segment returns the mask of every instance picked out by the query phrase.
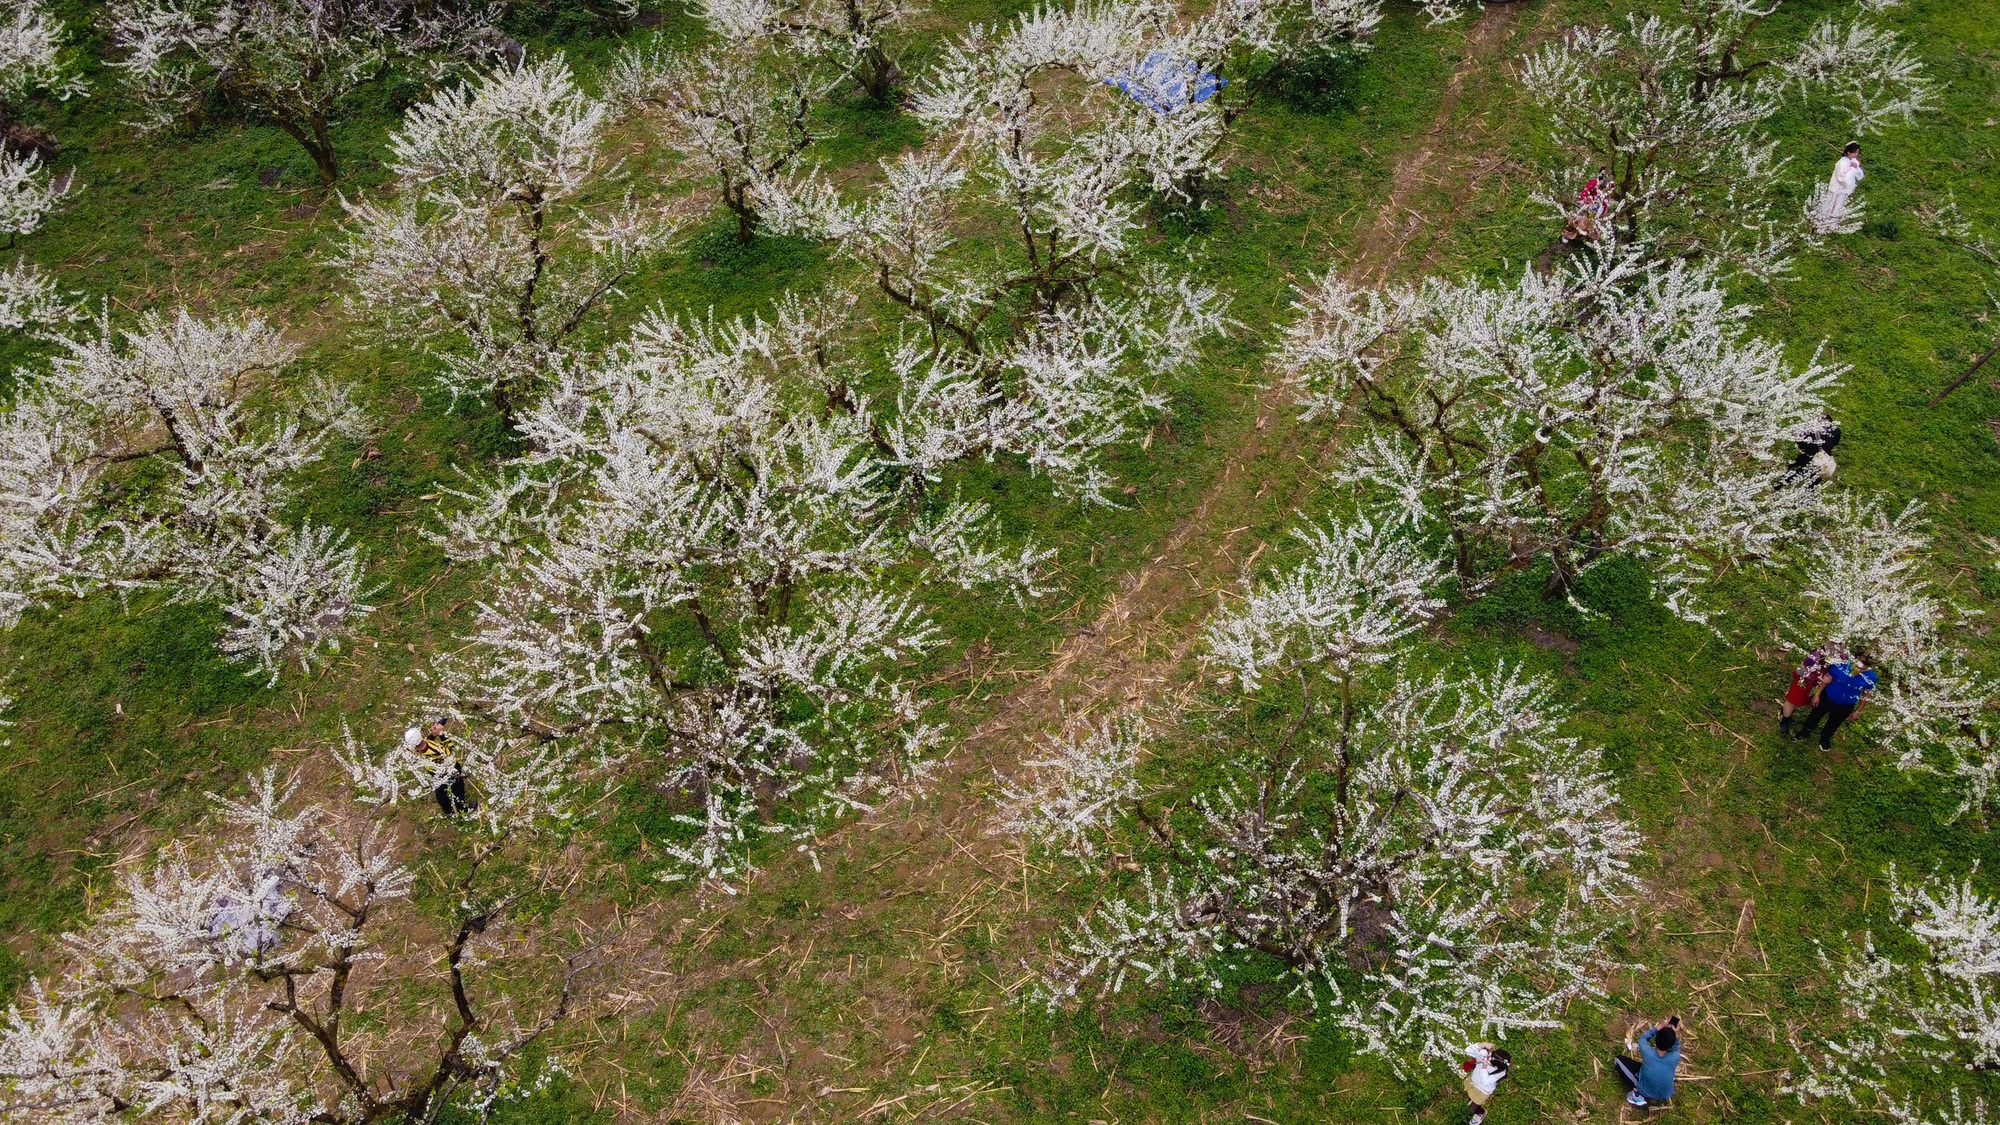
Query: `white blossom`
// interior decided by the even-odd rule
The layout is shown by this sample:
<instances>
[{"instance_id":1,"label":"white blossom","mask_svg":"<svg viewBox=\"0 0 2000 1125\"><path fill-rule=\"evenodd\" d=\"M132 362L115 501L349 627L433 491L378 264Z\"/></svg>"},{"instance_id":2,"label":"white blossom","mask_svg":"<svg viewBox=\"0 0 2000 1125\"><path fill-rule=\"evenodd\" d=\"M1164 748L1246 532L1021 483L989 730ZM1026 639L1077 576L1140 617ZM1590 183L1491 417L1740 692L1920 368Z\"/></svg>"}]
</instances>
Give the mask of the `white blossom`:
<instances>
[{"instance_id":1,"label":"white blossom","mask_svg":"<svg viewBox=\"0 0 2000 1125\"><path fill-rule=\"evenodd\" d=\"M1877 1110L1901 1125L1970 1125L1991 1120L1984 1098L1965 1085L1951 1084L1947 1105L1935 1092L1937 1074L1989 1070L2000 1065L2000 1005L1995 1002L1996 976L2000 976L2000 905L1968 879L1951 880L1935 874L1909 883L1893 867L1888 871L1891 941L1878 946L1873 933L1863 932L1838 953L1820 956L1839 994L1844 1030L1801 1043L1801 1070L1786 1089L1804 1100L1826 1097Z\"/></svg>"},{"instance_id":2,"label":"white blossom","mask_svg":"<svg viewBox=\"0 0 2000 1125\"><path fill-rule=\"evenodd\" d=\"M55 177L34 153L18 154L8 147L0 146L0 232L10 245L21 236L33 233L43 225L49 215L76 190L73 173ZM26 260L18 260L13 267L0 273L0 331L14 332L33 327L53 325L77 319L80 315L73 301L60 291L55 281Z\"/></svg>"},{"instance_id":3,"label":"white blossom","mask_svg":"<svg viewBox=\"0 0 2000 1125\"><path fill-rule=\"evenodd\" d=\"M1043 986L1050 1003L1135 982L1185 981L1220 989L1226 971L1254 957L1274 960L1317 1011L1397 1067L1454 1056L1467 1037L1555 1026L1570 1000L1597 994L1610 961L1603 947L1620 901L1637 884L1629 867L1639 836L1618 817L1616 794L1596 750L1561 732L1565 717L1547 681L1507 666L1425 675L1410 667L1408 634L1440 607L1422 588L1442 571L1374 528L1335 526L1305 537L1308 557L1298 568L1254 588L1209 630L1219 663L1230 668L1275 665L1269 654L1291 654L1281 705L1289 712L1271 745L1230 730L1222 784L1176 797L1178 811L1149 809L1123 778L1137 749L1092 730L1013 794L1016 806L1032 799L1051 812L1013 816L1014 826L1064 843L1111 820L1090 798L1120 801L1147 830L1139 887L1100 902L1066 932ZM1077 786L1072 794L1042 795L1051 782ZM1246 708L1265 698L1250 688L1235 703Z\"/></svg>"},{"instance_id":4,"label":"white blossom","mask_svg":"<svg viewBox=\"0 0 2000 1125\"><path fill-rule=\"evenodd\" d=\"M701 176L714 180L721 203L736 220L738 241L750 242L764 225L775 198L788 193L798 159L816 138L812 114L840 78L817 54L792 43L755 39L682 54L654 47L627 48L615 63L607 83L613 97L630 109L651 108L659 110L663 139Z\"/></svg>"},{"instance_id":5,"label":"white blossom","mask_svg":"<svg viewBox=\"0 0 2000 1125\"><path fill-rule=\"evenodd\" d=\"M218 95L251 114L275 123L304 147L327 184L338 178L338 163L331 130L350 95L396 68L431 77L465 57L495 45L491 7L480 0L412 4L399 0L114 0L107 13L108 34L120 51L112 59L145 111L141 126L160 130L200 111L207 100Z\"/></svg>"},{"instance_id":6,"label":"white blossom","mask_svg":"<svg viewBox=\"0 0 2000 1125\"><path fill-rule=\"evenodd\" d=\"M1950 778L1962 797L1958 813L1983 813L2000 785L2000 761L1991 714L2000 696L2000 684L1977 668L1954 639L1965 634L1968 614L1942 597L1931 562L1932 544L1915 503L1890 516L1877 501L1842 496L1829 505L1825 525L1805 555L1797 614L1788 624L1790 639L1803 648L1832 644L1837 654L1866 650L1876 663L1880 682L1876 697L1858 716L1862 728L1897 752L1899 768Z\"/></svg>"},{"instance_id":7,"label":"white blossom","mask_svg":"<svg viewBox=\"0 0 2000 1125\"><path fill-rule=\"evenodd\" d=\"M555 362L578 347L577 339L633 270L668 245L681 226L677 215L654 206L584 203L578 198L618 177L601 152L611 115L608 103L582 93L561 56L492 70L412 108L390 142L390 167L400 181L397 199L347 201L350 226L341 260L356 286L355 298L391 336L425 343L442 364L441 381L452 394L491 398L509 423L538 390Z\"/></svg>"},{"instance_id":8,"label":"white blossom","mask_svg":"<svg viewBox=\"0 0 2000 1125\"><path fill-rule=\"evenodd\" d=\"M1660 262L1630 248L1607 244L1544 276L1528 269L1514 285L1440 281L1364 295L1331 274L1299 297L1300 319L1285 330L1272 362L1307 417L1339 415L1351 400L1373 425L1341 474L1383 497L1391 520L1448 533L1460 582L1469 593L1508 572L1549 563L1549 591L1559 594L1599 561L1620 553L1648 559L1667 606L1686 619L1705 619L1696 595L1721 563L1765 560L1817 505L1817 493L1786 476L1781 451L1813 420L1841 369L1818 359L1794 366L1776 343L1747 335L1748 307L1729 303L1714 263Z\"/></svg>"},{"instance_id":9,"label":"white blossom","mask_svg":"<svg viewBox=\"0 0 2000 1125\"><path fill-rule=\"evenodd\" d=\"M0 332L18 332L31 327L56 324L79 319L83 314L54 281L31 263L18 260L13 267L0 271Z\"/></svg>"},{"instance_id":10,"label":"white blossom","mask_svg":"<svg viewBox=\"0 0 2000 1125\"><path fill-rule=\"evenodd\" d=\"M1598 225L1621 241L1643 243L1665 257L1708 256L1764 278L1782 275L1794 250L1836 230L1817 209L1794 212L1784 203L1787 161L1764 126L1791 96L1832 99L1844 105L1858 134L1873 132L1892 120L1908 120L1935 102L1920 62L1894 35L1873 23L1869 4L1845 26L1827 17L1799 43L1771 43L1759 37L1778 4L1757 0L1681 0L1672 14L1634 13L1622 27L1578 28L1525 60L1520 74L1530 93L1551 117L1554 137L1572 156L1552 171L1540 198L1560 216L1574 211L1576 193L1593 168L1603 168L1602 196L1610 212Z\"/></svg>"},{"instance_id":11,"label":"white blossom","mask_svg":"<svg viewBox=\"0 0 2000 1125\"><path fill-rule=\"evenodd\" d=\"M742 44L762 39L786 39L795 49L828 58L844 73L851 76L863 94L881 105L893 101L905 74L901 64L902 42L913 21L928 10L923 0L704 0L697 6L704 21L723 39Z\"/></svg>"},{"instance_id":12,"label":"white blossom","mask_svg":"<svg viewBox=\"0 0 2000 1125\"><path fill-rule=\"evenodd\" d=\"M1301 565L1247 591L1239 607L1210 626L1208 640L1213 657L1245 691L1256 691L1269 674L1287 678L1301 668L1334 667L1346 672L1391 659L1396 643L1415 632L1445 603L1429 594L1444 576L1444 566L1408 539L1363 520L1295 531L1308 556Z\"/></svg>"},{"instance_id":13,"label":"white blossom","mask_svg":"<svg viewBox=\"0 0 2000 1125\"><path fill-rule=\"evenodd\" d=\"M64 52L67 30L63 21L50 12L46 0L14 0L11 15L0 20L0 128L5 126L11 110L28 95L39 90L63 100L80 93L87 87L73 58Z\"/></svg>"},{"instance_id":14,"label":"white blossom","mask_svg":"<svg viewBox=\"0 0 2000 1125\"><path fill-rule=\"evenodd\" d=\"M267 772L251 778L248 799L215 798L215 822L201 840L171 842L147 865L127 869L110 901L64 939L70 956L53 981L34 981L0 1026L0 1122L69 1125L147 1117L181 1121L363 1124L384 1119L430 1121L450 1104L489 1104L499 1092L528 1080L520 1053L566 1015L587 956L575 953L553 976L538 1017L523 1018L534 996L501 996L495 988L516 956L503 941L508 898L480 876L492 858L527 834L524 823L480 841L447 891L458 900L441 927L417 916L405 843L381 813L304 804L294 782ZM442 1003L421 1003L422 990L436 990Z\"/></svg>"},{"instance_id":15,"label":"white blossom","mask_svg":"<svg viewBox=\"0 0 2000 1125\"><path fill-rule=\"evenodd\" d=\"M339 389L323 384L272 411L254 412L246 403L260 379L291 366L296 351L262 319L200 321L182 310L171 319L148 313L134 329L62 338L60 353L0 417L0 620L10 627L29 605L104 589L164 588L177 600L218 601L236 621L222 641L225 652L275 680L284 659L307 662L321 649L334 647L351 619L366 613L358 550L327 529L286 523L281 512L293 495L287 478L323 456L331 439L361 433L360 417Z\"/></svg>"},{"instance_id":16,"label":"white blossom","mask_svg":"<svg viewBox=\"0 0 2000 1125\"><path fill-rule=\"evenodd\" d=\"M685 794L687 839L665 842L682 869L724 886L743 873L751 840L775 834L807 847L822 826L920 783L942 734L905 678L905 664L943 641L918 596L922 588L1002 586L1030 596L1047 552L996 543L989 510L939 488L944 459L913 460L896 440L949 425L915 417L939 399L904 389L892 417L859 389L863 370L849 354L848 301L834 295L818 303L787 299L770 320L696 321L652 313L612 355L561 369L551 390L521 421L533 452L502 467L497 479L469 484L441 538L456 557L498 561L469 646L438 662L439 704L513 737L556 738L601 761L662 753L665 775ZM987 455L991 445L968 440L950 459Z\"/></svg>"},{"instance_id":17,"label":"white blossom","mask_svg":"<svg viewBox=\"0 0 2000 1125\"><path fill-rule=\"evenodd\" d=\"M769 200L763 218L773 229L830 239L910 321L917 340L905 339L894 362L904 372L927 366L938 381L925 392L956 404L955 426L976 418L995 447L1020 455L1066 494L1107 502L1111 481L1103 456L1165 407L1159 381L1191 365L1202 343L1228 327L1223 295L1179 268L1141 260L1132 188L1148 181L1160 151L1141 142L1164 134L1147 122L1156 115L1098 85L1142 53L1168 13L1142 4L1037 8L1002 31L977 26L948 50L944 63L913 97L912 112L945 135L938 143L882 162L883 180L868 196L850 201L826 179L807 174L787 183ZM1040 99L1039 84L1066 74L1086 79L1100 117L1074 120ZM1006 242L996 244L991 215L996 207L1005 217ZM991 408L971 408L975 388L990 397ZM949 432L921 435L921 440L950 443Z\"/></svg>"},{"instance_id":18,"label":"white blossom","mask_svg":"<svg viewBox=\"0 0 2000 1125\"><path fill-rule=\"evenodd\" d=\"M1075 859L1092 860L1100 853L1100 840L1140 794L1136 771L1141 746L1149 731L1142 719L1129 713L1095 723L1082 723L1062 737L1043 738L1039 756L1022 760L1023 774L1016 780L1000 778L1000 819L997 830Z\"/></svg>"}]
</instances>

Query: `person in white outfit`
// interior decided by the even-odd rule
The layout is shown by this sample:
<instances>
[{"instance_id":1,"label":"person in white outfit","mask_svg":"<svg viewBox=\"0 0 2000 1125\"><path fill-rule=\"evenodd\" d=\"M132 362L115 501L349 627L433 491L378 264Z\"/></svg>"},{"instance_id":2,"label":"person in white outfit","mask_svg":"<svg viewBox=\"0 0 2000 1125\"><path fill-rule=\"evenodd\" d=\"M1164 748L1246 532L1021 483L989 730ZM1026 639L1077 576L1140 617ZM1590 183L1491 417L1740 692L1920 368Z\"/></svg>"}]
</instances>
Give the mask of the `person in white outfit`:
<instances>
[{"instance_id":1,"label":"person in white outfit","mask_svg":"<svg viewBox=\"0 0 2000 1125\"><path fill-rule=\"evenodd\" d=\"M1471 1124L1478 1125L1484 1121L1488 1105L1500 1081L1509 1071L1511 1060L1508 1052L1489 1043L1477 1043L1464 1048L1469 1060L1461 1065L1465 1073L1464 1090L1472 1108Z\"/></svg>"},{"instance_id":2,"label":"person in white outfit","mask_svg":"<svg viewBox=\"0 0 2000 1125\"><path fill-rule=\"evenodd\" d=\"M1830 226L1840 218L1852 196L1865 175L1859 156L1860 148L1858 142L1849 142L1830 177L1824 210L1824 224Z\"/></svg>"}]
</instances>

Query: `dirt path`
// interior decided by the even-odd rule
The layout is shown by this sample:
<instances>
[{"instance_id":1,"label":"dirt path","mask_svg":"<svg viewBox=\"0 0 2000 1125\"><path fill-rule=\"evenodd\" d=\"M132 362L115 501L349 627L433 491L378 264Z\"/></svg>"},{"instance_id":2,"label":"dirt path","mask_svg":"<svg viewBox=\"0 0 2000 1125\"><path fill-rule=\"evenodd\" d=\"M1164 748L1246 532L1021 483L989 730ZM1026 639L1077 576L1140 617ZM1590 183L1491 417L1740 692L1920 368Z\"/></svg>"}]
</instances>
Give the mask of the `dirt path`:
<instances>
[{"instance_id":1,"label":"dirt path","mask_svg":"<svg viewBox=\"0 0 2000 1125\"><path fill-rule=\"evenodd\" d=\"M1252 512L1275 482L1251 470L1262 463L1288 465L1320 435L1292 421L1284 393L1268 389L1259 396L1257 422L1245 441L1227 456L1222 471L1195 508L1162 543L1156 557L1131 577L1091 624L1065 640L1048 672L1014 692L990 719L967 739L967 749L982 760L991 746L1020 746L1069 715L1152 702L1182 669L1199 635L1200 620L1185 620L1193 607L1212 605L1214 592L1232 586L1257 550L1243 544L1236 518ZM1358 241L1345 272L1364 285L1386 281L1423 220L1409 204L1420 188L1434 181L1437 151L1452 138L1452 129L1469 76L1497 56L1513 25L1516 5L1487 7L1473 29L1419 146L1396 161L1389 194ZM1464 159L1461 151L1443 163ZM1293 494L1311 485L1304 479Z\"/></svg>"},{"instance_id":2,"label":"dirt path","mask_svg":"<svg viewBox=\"0 0 2000 1125\"><path fill-rule=\"evenodd\" d=\"M1168 716L1199 687L1192 656L1217 595L1247 574L1263 549L1247 531L1295 509L1318 480L1298 463L1322 464L1331 441L1325 429L1298 425L1281 392L1261 392L1254 424L1198 503L1090 623L1062 641L1046 671L1009 693L957 751L936 794L920 803L918 816L905 805L850 823L828 838L819 858L825 881L846 896L814 919L786 923L741 908L713 921L683 920L673 931L693 938L665 955L684 992L737 983L767 998L753 1014L765 1024L756 1058L683 1053L690 1080L673 1114L710 1121L793 1119L800 1104L815 1103L811 1119L889 1119L875 1101L896 1095L923 1063L919 1041L937 995L969 980L966 960L951 951L951 935L981 925L1000 948L1025 952L1053 923L1032 907L1025 858L981 829L991 807L989 777L1011 769L1040 736L1077 717L1142 706L1150 715ZM1469 35L1426 132L1395 164L1388 193L1357 240L1346 270L1365 284L1424 269L1425 260L1405 263L1406 252L1425 220L1411 204L1426 187L1467 179L1479 160L1459 110L1467 86L1502 53L1516 21L1517 5L1487 7ZM812 1014L790 1011L782 981L809 977L838 992L854 1026L844 1042L791 1042L785 1029ZM931 1103L949 1117L979 1106L980 1097L946 1084L896 1106L899 1113ZM870 959L880 933L899 931L929 939L925 955ZM751 954L738 960L707 952L719 933L733 929ZM863 1051L888 1060L875 1075L842 1063ZM752 1098L742 1076L774 1075L775 1088ZM1019 984L989 978L975 986L990 994Z\"/></svg>"}]
</instances>

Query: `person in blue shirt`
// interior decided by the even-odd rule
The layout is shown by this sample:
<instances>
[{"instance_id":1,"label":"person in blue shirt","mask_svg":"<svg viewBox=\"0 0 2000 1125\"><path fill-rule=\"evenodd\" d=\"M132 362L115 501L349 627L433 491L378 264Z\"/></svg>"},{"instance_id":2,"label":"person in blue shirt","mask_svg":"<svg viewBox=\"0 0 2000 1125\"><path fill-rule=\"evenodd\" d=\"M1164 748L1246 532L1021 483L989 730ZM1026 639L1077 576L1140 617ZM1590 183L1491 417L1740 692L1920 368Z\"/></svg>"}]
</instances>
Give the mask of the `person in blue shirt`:
<instances>
[{"instance_id":1,"label":"person in blue shirt","mask_svg":"<svg viewBox=\"0 0 2000 1125\"><path fill-rule=\"evenodd\" d=\"M1651 1100L1662 1101L1672 1098L1676 1072L1682 1056L1678 1035L1679 1018L1675 1015L1657 1027L1647 1029L1636 1037L1636 1043L1628 1039L1628 1048L1635 1048L1640 1057L1636 1060L1621 1055L1613 1058L1614 1070L1628 1090L1627 1100L1630 1105L1643 1107Z\"/></svg>"},{"instance_id":2,"label":"person in blue shirt","mask_svg":"<svg viewBox=\"0 0 2000 1125\"><path fill-rule=\"evenodd\" d=\"M1835 732L1869 700L1877 684L1877 674L1867 653L1857 650L1849 662L1830 666L1820 676L1817 702L1811 713L1794 735L1795 739L1806 740L1824 719L1825 725L1819 739L1819 746L1823 751L1830 750Z\"/></svg>"}]
</instances>

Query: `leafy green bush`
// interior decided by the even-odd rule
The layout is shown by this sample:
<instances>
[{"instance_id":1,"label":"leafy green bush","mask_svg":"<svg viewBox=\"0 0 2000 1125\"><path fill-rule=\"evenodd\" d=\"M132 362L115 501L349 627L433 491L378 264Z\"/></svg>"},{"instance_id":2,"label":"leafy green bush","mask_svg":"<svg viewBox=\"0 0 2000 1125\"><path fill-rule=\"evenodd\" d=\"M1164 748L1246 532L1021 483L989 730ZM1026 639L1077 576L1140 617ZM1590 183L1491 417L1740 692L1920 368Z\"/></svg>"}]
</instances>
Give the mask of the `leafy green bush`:
<instances>
[{"instance_id":1,"label":"leafy green bush","mask_svg":"<svg viewBox=\"0 0 2000 1125\"><path fill-rule=\"evenodd\" d=\"M1355 102L1356 79L1362 65L1361 55L1347 46L1337 46L1307 56L1291 67L1274 70L1267 79L1278 98L1291 108L1302 113L1328 115L1353 109Z\"/></svg>"}]
</instances>

